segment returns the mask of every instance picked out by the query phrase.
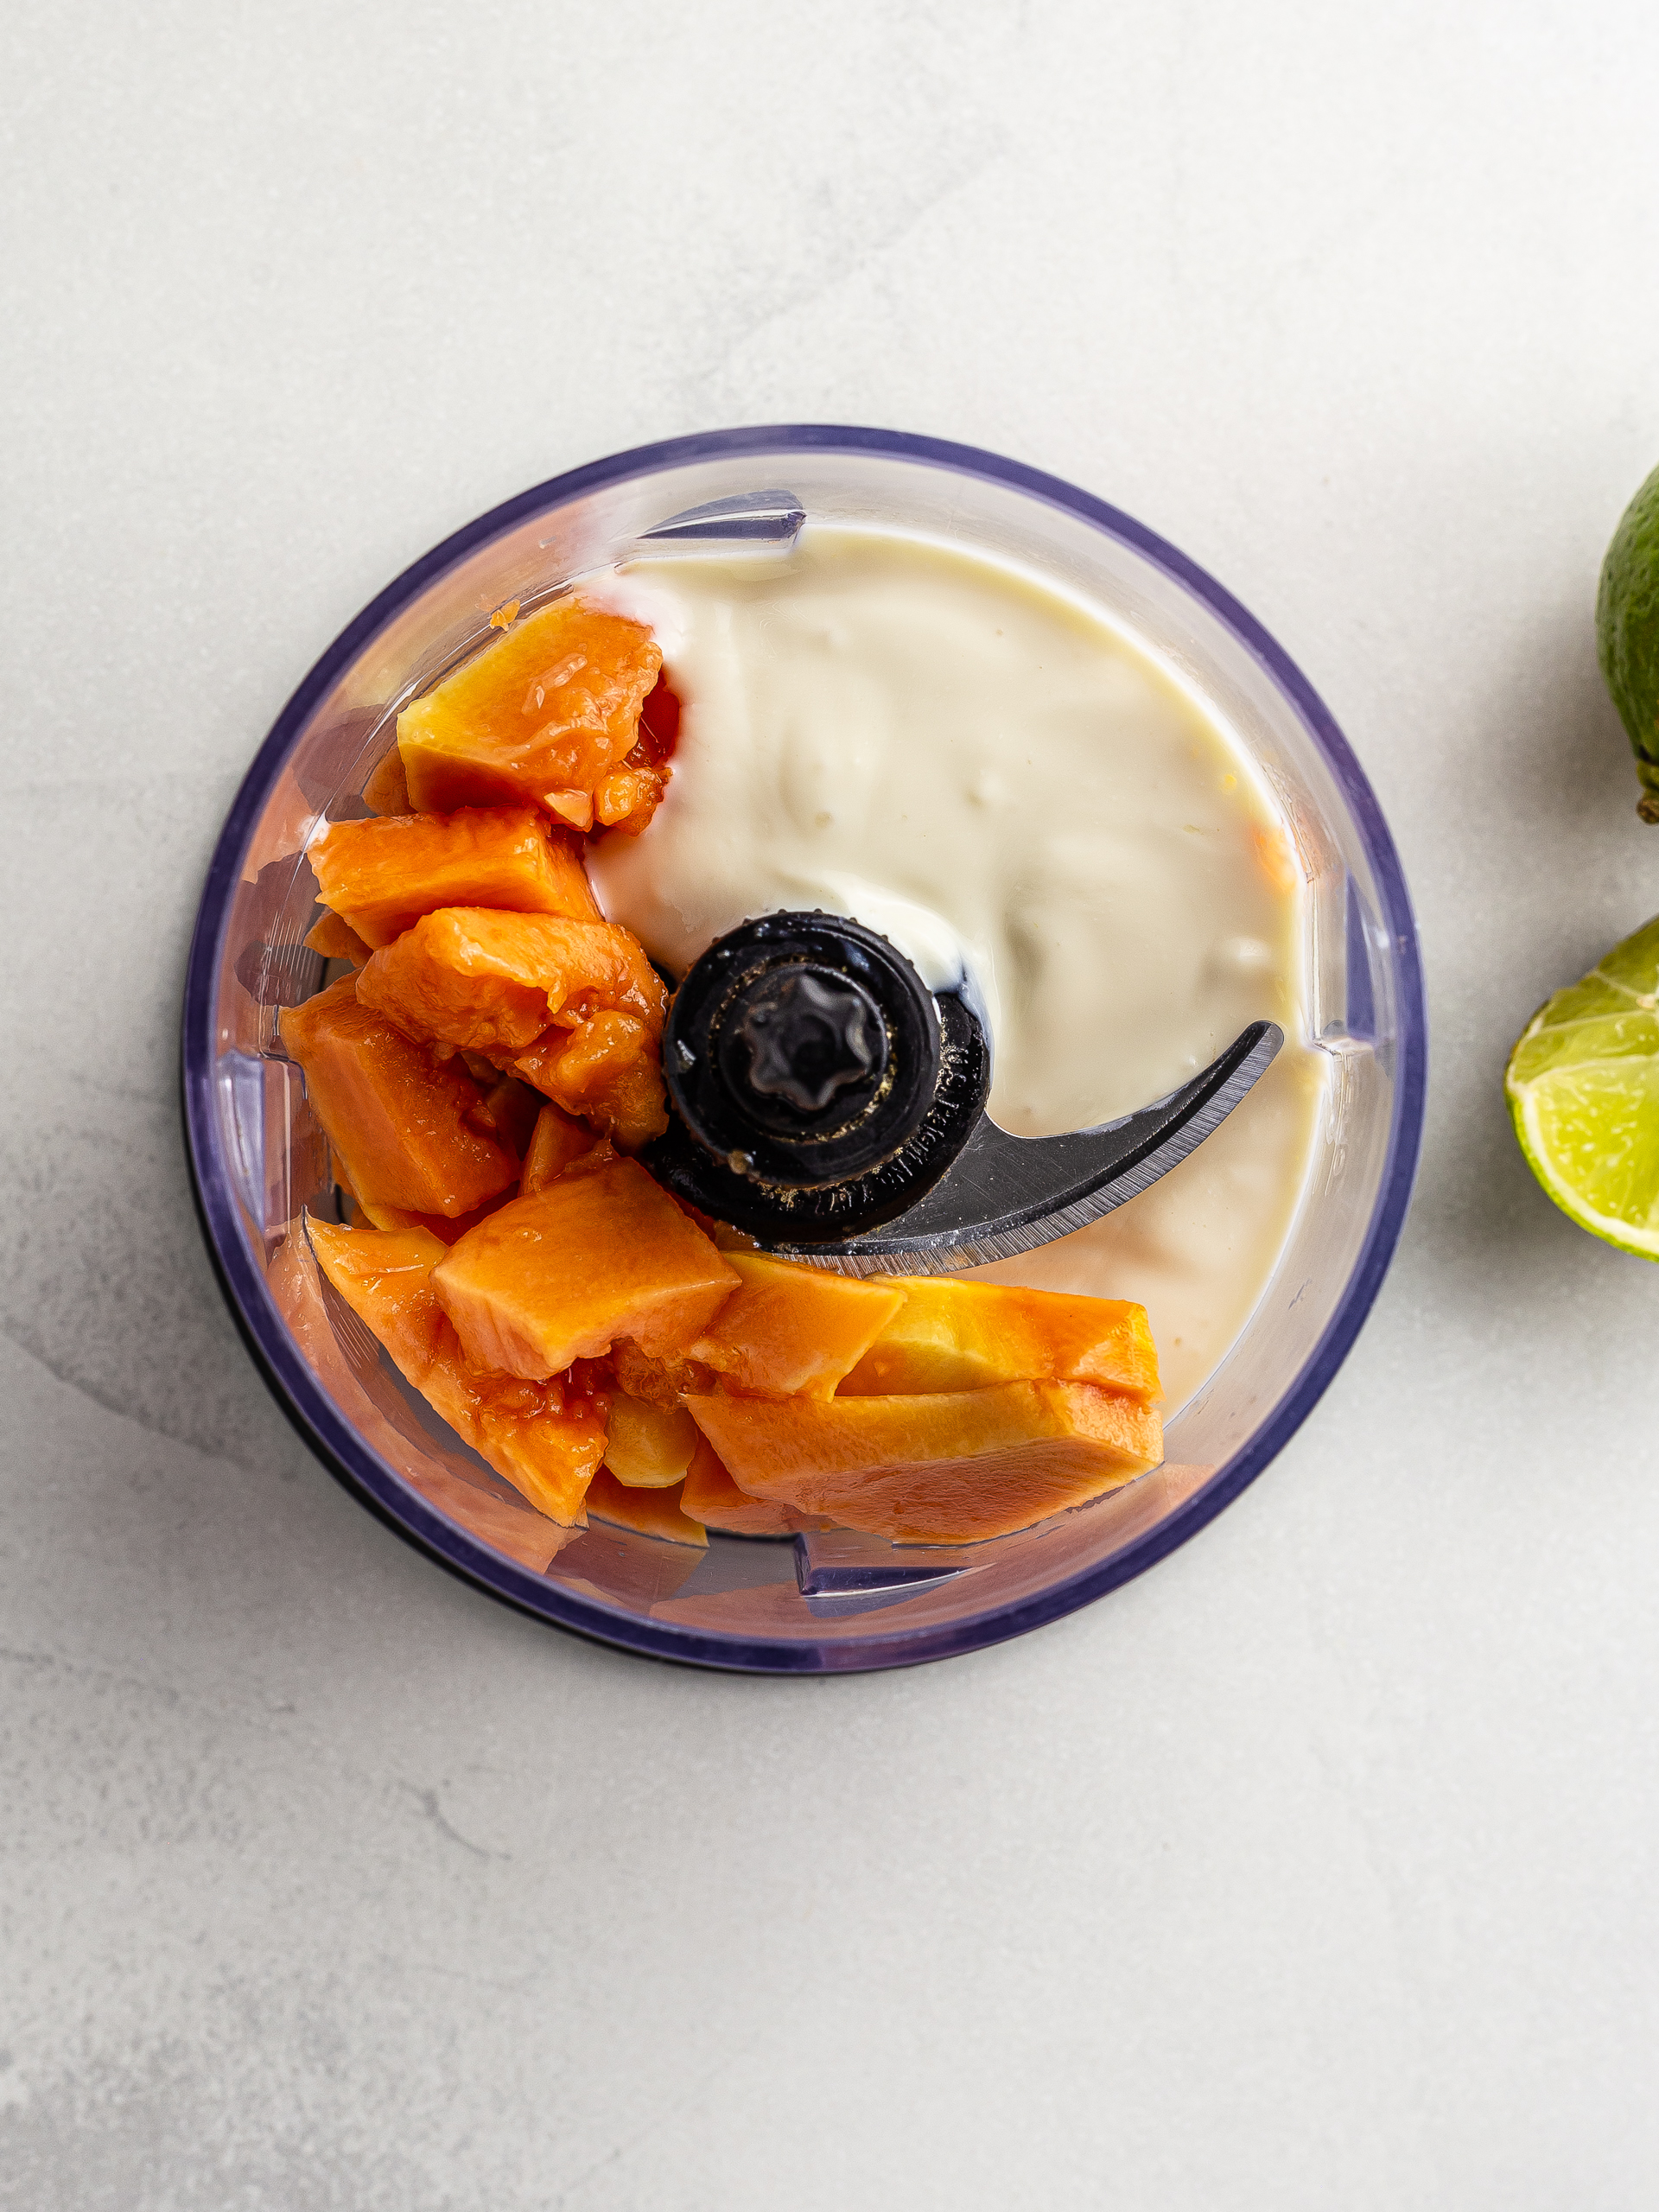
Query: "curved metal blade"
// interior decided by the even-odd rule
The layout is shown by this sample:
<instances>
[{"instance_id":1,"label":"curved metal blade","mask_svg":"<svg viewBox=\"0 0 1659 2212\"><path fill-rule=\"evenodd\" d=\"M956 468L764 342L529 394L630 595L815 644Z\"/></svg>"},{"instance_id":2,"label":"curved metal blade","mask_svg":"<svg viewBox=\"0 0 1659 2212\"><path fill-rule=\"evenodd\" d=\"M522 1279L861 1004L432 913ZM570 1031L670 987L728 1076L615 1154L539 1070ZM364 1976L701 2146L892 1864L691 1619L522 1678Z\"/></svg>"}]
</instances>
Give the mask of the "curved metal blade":
<instances>
[{"instance_id":1,"label":"curved metal blade","mask_svg":"<svg viewBox=\"0 0 1659 2212\"><path fill-rule=\"evenodd\" d=\"M915 1205L880 1230L836 1244L779 1244L771 1249L850 1274L945 1273L1022 1252L1100 1217L1148 1187L1205 1140L1252 1088L1284 1043L1282 1030L1270 1022L1253 1023L1201 1074L1163 1100L1108 1127L1044 1139L1014 1138L983 1116L950 1169Z\"/></svg>"}]
</instances>

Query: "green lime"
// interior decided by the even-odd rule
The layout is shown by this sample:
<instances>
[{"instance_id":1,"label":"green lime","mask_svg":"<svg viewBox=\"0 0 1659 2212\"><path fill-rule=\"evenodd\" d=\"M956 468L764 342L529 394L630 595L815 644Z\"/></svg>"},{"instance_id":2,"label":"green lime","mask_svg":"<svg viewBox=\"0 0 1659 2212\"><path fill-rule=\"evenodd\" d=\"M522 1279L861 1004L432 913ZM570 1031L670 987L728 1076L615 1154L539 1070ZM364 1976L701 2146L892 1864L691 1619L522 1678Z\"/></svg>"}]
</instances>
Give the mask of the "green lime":
<instances>
[{"instance_id":1,"label":"green lime","mask_svg":"<svg viewBox=\"0 0 1659 2212\"><path fill-rule=\"evenodd\" d=\"M1659 920L1656 918L1614 949L1582 980L1555 993L1532 1020L1514 1048L1506 1071L1506 1093L1517 1137L1535 1173L1548 1194L1580 1225L1626 1251L1659 1259Z\"/></svg>"},{"instance_id":2,"label":"green lime","mask_svg":"<svg viewBox=\"0 0 1659 2212\"><path fill-rule=\"evenodd\" d=\"M1631 741L1643 791L1637 810L1645 821L1659 823L1659 468L1646 479L1621 518L1603 562L1597 599L1598 652L1602 674Z\"/></svg>"}]
</instances>

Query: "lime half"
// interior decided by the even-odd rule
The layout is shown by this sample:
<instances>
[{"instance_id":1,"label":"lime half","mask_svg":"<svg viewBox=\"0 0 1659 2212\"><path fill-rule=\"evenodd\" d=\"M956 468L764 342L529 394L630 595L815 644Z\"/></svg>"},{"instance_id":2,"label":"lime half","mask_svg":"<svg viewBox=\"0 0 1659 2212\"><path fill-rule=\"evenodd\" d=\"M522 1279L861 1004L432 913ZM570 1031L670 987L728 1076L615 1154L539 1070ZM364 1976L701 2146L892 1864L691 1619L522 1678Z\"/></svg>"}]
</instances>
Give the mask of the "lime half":
<instances>
[{"instance_id":1,"label":"lime half","mask_svg":"<svg viewBox=\"0 0 1659 2212\"><path fill-rule=\"evenodd\" d=\"M1517 1137L1535 1174L1548 1195L1582 1228L1627 1251L1659 1261L1659 918L1613 949L1584 979L1555 993L1533 1019L1512 1051L1506 1074L1506 1093Z\"/></svg>"}]
</instances>

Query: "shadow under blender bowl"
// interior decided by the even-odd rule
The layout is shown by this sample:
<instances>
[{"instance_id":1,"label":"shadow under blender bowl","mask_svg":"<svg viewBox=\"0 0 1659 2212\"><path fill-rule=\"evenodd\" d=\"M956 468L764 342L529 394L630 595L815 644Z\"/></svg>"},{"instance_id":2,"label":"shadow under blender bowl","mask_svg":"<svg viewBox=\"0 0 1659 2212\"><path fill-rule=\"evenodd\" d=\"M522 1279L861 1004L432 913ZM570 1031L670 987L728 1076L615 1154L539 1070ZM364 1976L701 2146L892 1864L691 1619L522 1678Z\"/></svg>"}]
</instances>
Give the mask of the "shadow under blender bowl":
<instances>
[{"instance_id":1,"label":"shadow under blender bowl","mask_svg":"<svg viewBox=\"0 0 1659 2212\"><path fill-rule=\"evenodd\" d=\"M277 1401L323 1462L397 1532L491 1594L569 1630L642 1654L744 1672L842 1672L917 1663L999 1642L1073 1611L1144 1570L1198 1530L1261 1472L1317 1402L1361 1327L1392 1255L1409 1199L1423 1117L1427 1030L1415 929L1400 862L1374 794L1335 723L1299 670L1237 601L1173 547L1120 512L1060 480L976 449L880 430L807 425L713 433L631 450L540 485L459 531L391 584L323 654L276 721L231 809L209 871L188 962L182 1066L187 1145L203 1230L232 1315ZM1017 560L1093 591L1205 693L1265 766L1293 815L1313 889L1315 1028L1334 1070L1313 1176L1276 1274L1227 1362L1169 1426L1170 1460L1156 1472L1033 1530L968 1548L899 1548L849 1531L772 1541L712 1535L707 1554L597 1523L545 1560L554 1532L442 1425L318 1274L295 1229L302 1209L332 1211L327 1155L274 1035L276 1013L317 987L321 963L300 943L315 912L303 837L317 814L360 789L407 698L486 637L486 610L614 560L641 541L788 543L804 514L918 530Z\"/></svg>"}]
</instances>

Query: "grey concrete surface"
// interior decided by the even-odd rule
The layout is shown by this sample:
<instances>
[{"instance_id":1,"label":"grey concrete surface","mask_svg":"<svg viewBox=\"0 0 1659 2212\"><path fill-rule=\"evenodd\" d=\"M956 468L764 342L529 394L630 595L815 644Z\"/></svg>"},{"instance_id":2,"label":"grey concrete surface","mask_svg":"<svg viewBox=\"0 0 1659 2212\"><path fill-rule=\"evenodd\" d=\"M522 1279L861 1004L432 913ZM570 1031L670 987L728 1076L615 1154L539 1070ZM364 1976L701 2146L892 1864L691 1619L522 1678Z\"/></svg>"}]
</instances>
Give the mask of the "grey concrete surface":
<instances>
[{"instance_id":1,"label":"grey concrete surface","mask_svg":"<svg viewBox=\"0 0 1659 2212\"><path fill-rule=\"evenodd\" d=\"M0 1135L0 2202L24 2212L327 2212L1107 2206L1166 2212L1646 2206L1659 2194L1655 1344L1659 1273L1582 1237L1535 1191L1508 1134L1498 1085L1506 1046L1539 1000L1659 905L1659 858L1594 670L1590 609L1601 547L1659 447L1659 24L1637 4L1077 3L641 6L13 4L0 19L5 188L0 794L8 890ZM1058 471L1143 516L1236 588L1307 669L1347 728L1396 826L1427 934L1437 1050L1421 1195L1376 1313L1329 1397L1267 1478L1185 1552L1088 1613L997 1651L906 1675L777 1685L669 1671L557 1638L425 1566L337 1491L269 1403L219 1306L187 1202L175 1105L175 1013L192 910L215 830L256 742L315 652L383 582L444 532L531 481L617 447L718 423L804 417L886 423L983 443Z\"/></svg>"}]
</instances>

